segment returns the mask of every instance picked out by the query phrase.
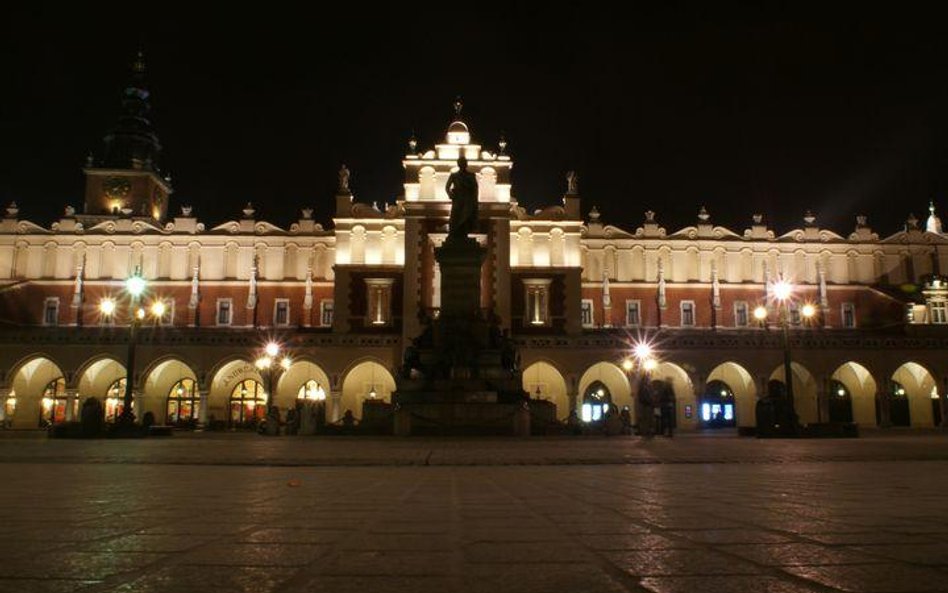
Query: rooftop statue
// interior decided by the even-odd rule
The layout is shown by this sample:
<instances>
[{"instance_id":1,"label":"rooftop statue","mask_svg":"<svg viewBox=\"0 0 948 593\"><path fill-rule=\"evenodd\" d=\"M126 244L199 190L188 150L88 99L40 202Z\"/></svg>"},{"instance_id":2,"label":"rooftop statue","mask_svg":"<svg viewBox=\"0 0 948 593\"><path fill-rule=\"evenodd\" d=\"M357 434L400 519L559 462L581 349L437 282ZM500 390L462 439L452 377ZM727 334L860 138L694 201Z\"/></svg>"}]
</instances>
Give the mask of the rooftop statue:
<instances>
[{"instance_id":1,"label":"rooftop statue","mask_svg":"<svg viewBox=\"0 0 948 593\"><path fill-rule=\"evenodd\" d=\"M458 170L450 175L447 181L446 190L452 202L449 223L449 237L458 238L465 237L474 230L477 218L478 196L478 186L475 174L467 170L467 159L462 155L457 161Z\"/></svg>"}]
</instances>

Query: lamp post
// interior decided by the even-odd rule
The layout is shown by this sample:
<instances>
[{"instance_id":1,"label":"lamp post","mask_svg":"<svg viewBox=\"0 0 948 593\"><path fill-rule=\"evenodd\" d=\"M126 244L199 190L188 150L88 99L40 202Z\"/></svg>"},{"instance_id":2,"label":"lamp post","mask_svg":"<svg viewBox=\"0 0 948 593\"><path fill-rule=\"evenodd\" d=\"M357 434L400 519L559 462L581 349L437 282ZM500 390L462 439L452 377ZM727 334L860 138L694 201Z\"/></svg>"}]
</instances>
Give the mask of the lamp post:
<instances>
[{"instance_id":1,"label":"lamp post","mask_svg":"<svg viewBox=\"0 0 948 593\"><path fill-rule=\"evenodd\" d=\"M267 396L267 406L266 404L267 415L269 418L271 409L275 404L275 395L273 392L273 380L275 371L279 372L286 371L292 365L292 360L286 355L279 359L282 348L277 342L269 341L265 346L262 352L255 361L255 365L260 372L265 372L265 388Z\"/></svg>"},{"instance_id":2,"label":"lamp post","mask_svg":"<svg viewBox=\"0 0 948 593\"><path fill-rule=\"evenodd\" d=\"M130 315L129 328L129 337L126 355L126 380L123 401L123 410L118 420L120 424L128 426L134 424L135 416L132 408L133 402L133 391L134 371L138 325L145 316L145 310L139 307L141 297L145 291L147 284L146 280L141 276L140 269L136 269L135 273L128 278L125 283L125 288L130 297L129 311ZM115 302L111 299L104 299L100 304L100 312L111 314L115 309Z\"/></svg>"},{"instance_id":3,"label":"lamp post","mask_svg":"<svg viewBox=\"0 0 948 593\"><path fill-rule=\"evenodd\" d=\"M783 359L785 386L789 407L790 416L796 429L797 418L794 397L792 376L792 360L789 336L790 320L790 304L793 294L793 286L785 280L779 280L773 284L773 294L778 306L778 317L782 330ZM815 315L817 309L811 304L805 304L802 308L801 313L804 318L809 319ZM756 309L754 316L760 318ZM766 318L766 309L764 309L764 318Z\"/></svg>"}]
</instances>

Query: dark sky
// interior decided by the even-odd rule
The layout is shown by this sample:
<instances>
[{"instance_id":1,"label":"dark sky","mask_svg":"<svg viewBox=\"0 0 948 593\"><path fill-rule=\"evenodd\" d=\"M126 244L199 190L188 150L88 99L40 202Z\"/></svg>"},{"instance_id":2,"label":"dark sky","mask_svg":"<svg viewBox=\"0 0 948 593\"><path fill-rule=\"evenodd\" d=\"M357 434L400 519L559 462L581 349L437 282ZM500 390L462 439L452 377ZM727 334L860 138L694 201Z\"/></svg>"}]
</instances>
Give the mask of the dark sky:
<instances>
[{"instance_id":1,"label":"dark sky","mask_svg":"<svg viewBox=\"0 0 948 593\"><path fill-rule=\"evenodd\" d=\"M403 2L382 13L353 3L292 13L255 3L253 10L180 8L149 4L147 11L96 12L85 3L71 14L47 7L10 15L0 41L0 201L18 200L23 217L48 223L67 204L82 205L82 163L114 120L129 67L139 43L144 43L156 125L165 149L162 164L174 177L173 213L186 202L209 224L237 216L248 199L256 204L261 217L286 225L304 204L315 206L319 220L330 220L336 172L343 161L353 170L352 186L361 201L392 201L401 193L401 158L413 129L424 147L440 140L451 117L451 101L460 93L474 137L490 148L504 129L514 161L514 194L529 210L560 199L567 169L578 170L584 211L597 204L607 221L634 229L649 208L671 229L693 223L698 207L706 204L716 222L741 232L759 210L781 232L797 227L806 208L814 209L824 226L848 234L855 214L866 213L877 231L897 231L910 211L923 219L930 197L948 214L948 36L937 14L866 12L865 7L804 12L796 3L731 13L709 9L613 10L584 3L534 6L466 3L463 11Z\"/></svg>"}]
</instances>

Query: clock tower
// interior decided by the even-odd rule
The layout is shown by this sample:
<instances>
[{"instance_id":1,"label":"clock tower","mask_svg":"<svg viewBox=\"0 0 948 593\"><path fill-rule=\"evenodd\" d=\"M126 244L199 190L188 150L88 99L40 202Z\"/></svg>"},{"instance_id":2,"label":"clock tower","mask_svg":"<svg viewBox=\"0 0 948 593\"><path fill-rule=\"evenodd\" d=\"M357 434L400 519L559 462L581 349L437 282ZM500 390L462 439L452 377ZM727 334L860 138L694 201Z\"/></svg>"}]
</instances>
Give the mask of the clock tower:
<instances>
[{"instance_id":1,"label":"clock tower","mask_svg":"<svg viewBox=\"0 0 948 593\"><path fill-rule=\"evenodd\" d=\"M103 151L99 157L90 154L83 170L86 180L84 208L80 217L90 222L117 217L128 217L161 221L166 217L168 200L172 190L169 177L160 173L159 164L161 146L150 119L149 93L144 81L145 67L143 55L140 50L133 65L130 79L123 93L121 113L116 122L103 139Z\"/></svg>"}]
</instances>

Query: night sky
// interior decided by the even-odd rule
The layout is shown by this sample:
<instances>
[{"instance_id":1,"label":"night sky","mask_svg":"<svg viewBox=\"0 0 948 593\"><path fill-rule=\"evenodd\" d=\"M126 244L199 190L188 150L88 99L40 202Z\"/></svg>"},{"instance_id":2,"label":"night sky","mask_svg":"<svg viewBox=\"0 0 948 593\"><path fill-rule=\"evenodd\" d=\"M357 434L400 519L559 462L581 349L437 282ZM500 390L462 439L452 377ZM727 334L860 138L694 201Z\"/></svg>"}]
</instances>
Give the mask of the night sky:
<instances>
[{"instance_id":1,"label":"night sky","mask_svg":"<svg viewBox=\"0 0 948 593\"><path fill-rule=\"evenodd\" d=\"M6 15L8 25L0 38L0 202L18 201L22 217L48 224L67 203L82 207L82 162L113 123L136 49L143 44L155 124L164 147L161 166L173 176L172 214L185 202L208 224L237 217L248 199L258 207L258 216L284 225L298 217L299 206L315 206L318 220L329 223L337 170L342 162L352 170L352 186L359 201L392 202L401 193L401 159L413 129L424 148L442 140L456 95L464 96L464 115L476 140L492 149L503 129L514 161L514 196L529 210L560 200L569 168L578 170L584 213L596 204L607 222L634 230L648 208L671 230L693 223L700 205L708 207L715 222L741 232L760 211L780 233L800 226L805 209L813 209L822 225L848 235L856 214L866 213L875 229L885 234L898 230L910 211L924 220L930 198L948 218L948 37L937 15L849 11L809 13L779 5L766 10L721 13L707 8L609 13L586 4L534 7L468 3L463 11L403 2L380 14L351 2L338 9L263 14L264 4L242 14L231 8L202 13L149 4L147 10L97 13L85 4L68 13L48 8Z\"/></svg>"}]
</instances>

